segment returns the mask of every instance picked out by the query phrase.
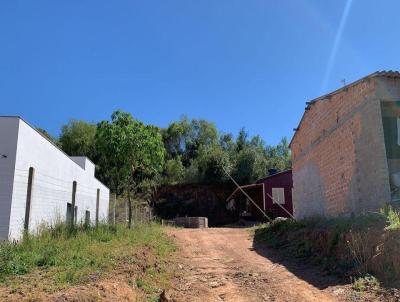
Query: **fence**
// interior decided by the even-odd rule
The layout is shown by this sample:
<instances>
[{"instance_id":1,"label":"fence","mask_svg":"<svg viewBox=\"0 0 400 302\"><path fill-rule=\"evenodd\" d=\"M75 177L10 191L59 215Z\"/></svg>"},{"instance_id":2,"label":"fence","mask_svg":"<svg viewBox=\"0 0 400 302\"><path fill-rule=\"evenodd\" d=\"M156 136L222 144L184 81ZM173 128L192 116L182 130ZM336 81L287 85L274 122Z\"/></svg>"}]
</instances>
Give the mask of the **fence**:
<instances>
[{"instance_id":1,"label":"fence","mask_svg":"<svg viewBox=\"0 0 400 302\"><path fill-rule=\"evenodd\" d=\"M125 198L118 198L114 196L110 200L110 221L117 224L127 224L129 217L129 212L128 203ZM132 208L132 224L138 223L141 224L146 223L150 223L153 219L153 212L151 208L146 205L142 204L134 204Z\"/></svg>"}]
</instances>

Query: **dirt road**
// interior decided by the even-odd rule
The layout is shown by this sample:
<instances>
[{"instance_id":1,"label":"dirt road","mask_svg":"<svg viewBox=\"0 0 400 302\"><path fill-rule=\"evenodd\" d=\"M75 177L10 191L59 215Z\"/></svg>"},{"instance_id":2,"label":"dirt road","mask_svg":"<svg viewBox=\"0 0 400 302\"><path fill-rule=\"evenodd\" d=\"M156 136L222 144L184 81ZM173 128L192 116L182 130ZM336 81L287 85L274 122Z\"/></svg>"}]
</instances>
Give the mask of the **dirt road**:
<instances>
[{"instance_id":1,"label":"dirt road","mask_svg":"<svg viewBox=\"0 0 400 302\"><path fill-rule=\"evenodd\" d=\"M303 264L292 262L285 262L277 253L253 244L253 239L248 229L234 228L212 228L208 229L171 229L170 234L175 237L181 248L181 257L178 261L179 273L171 296L178 302L213 301L233 301L237 302L282 301L346 301L348 294L348 286L340 285L337 279L325 275L318 271Z\"/></svg>"}]
</instances>

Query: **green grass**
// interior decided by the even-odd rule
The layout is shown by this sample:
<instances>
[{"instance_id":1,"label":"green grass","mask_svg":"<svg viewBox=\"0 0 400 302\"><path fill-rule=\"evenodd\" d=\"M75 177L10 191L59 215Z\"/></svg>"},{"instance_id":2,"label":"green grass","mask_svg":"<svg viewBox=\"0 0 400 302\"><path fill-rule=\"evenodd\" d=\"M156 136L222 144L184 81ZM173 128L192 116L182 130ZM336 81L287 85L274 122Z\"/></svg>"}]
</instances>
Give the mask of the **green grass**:
<instances>
[{"instance_id":1,"label":"green grass","mask_svg":"<svg viewBox=\"0 0 400 302\"><path fill-rule=\"evenodd\" d=\"M375 290L379 289L380 285L380 283L376 277L372 276L373 275L366 274L366 275L355 280L352 285L353 289L359 292L363 292L367 290Z\"/></svg>"},{"instance_id":2,"label":"green grass","mask_svg":"<svg viewBox=\"0 0 400 302\"><path fill-rule=\"evenodd\" d=\"M18 287L18 283L27 281L22 275L34 275L39 273L47 282L45 290L49 291L73 285L85 283L95 278L97 279L121 265L141 267L141 276L136 282L137 286L142 288L151 295L161 282L167 282L167 269L164 263L175 250L175 245L162 231L162 227L156 224L134 226L131 230L123 226L110 226L103 224L97 227L77 226L72 229L62 224L58 224L53 227L43 229L36 235L25 235L21 241L17 243L5 242L0 244L0 282L11 288Z\"/></svg>"},{"instance_id":3,"label":"green grass","mask_svg":"<svg viewBox=\"0 0 400 302\"><path fill-rule=\"evenodd\" d=\"M386 230L396 230L400 229L400 212L393 208L392 206L388 205L381 210L381 214L386 217L387 223Z\"/></svg>"}]
</instances>

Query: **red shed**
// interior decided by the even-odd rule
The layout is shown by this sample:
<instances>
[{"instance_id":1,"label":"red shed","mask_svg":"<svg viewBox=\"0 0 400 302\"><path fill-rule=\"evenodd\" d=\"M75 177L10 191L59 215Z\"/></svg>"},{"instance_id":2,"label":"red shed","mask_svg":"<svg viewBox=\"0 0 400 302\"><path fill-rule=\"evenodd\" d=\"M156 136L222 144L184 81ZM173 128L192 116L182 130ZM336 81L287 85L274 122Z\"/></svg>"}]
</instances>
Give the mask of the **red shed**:
<instances>
[{"instance_id":1,"label":"red shed","mask_svg":"<svg viewBox=\"0 0 400 302\"><path fill-rule=\"evenodd\" d=\"M280 217L291 217L288 213L293 214L292 191L293 186L292 175L292 170L288 170L279 173L273 174L259 180L254 184L246 185L241 187L257 204L270 218ZM238 187L227 199L228 205L238 216L247 216L259 220L264 220L263 214L251 203L241 191Z\"/></svg>"}]
</instances>

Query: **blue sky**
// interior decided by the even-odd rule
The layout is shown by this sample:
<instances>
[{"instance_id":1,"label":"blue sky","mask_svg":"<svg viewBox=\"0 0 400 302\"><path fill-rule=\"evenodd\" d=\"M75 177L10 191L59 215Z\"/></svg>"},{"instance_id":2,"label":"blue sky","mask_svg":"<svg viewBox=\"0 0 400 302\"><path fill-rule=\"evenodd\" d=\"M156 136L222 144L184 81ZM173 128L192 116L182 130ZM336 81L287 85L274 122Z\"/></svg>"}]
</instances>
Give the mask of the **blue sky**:
<instances>
[{"instance_id":1,"label":"blue sky","mask_svg":"<svg viewBox=\"0 0 400 302\"><path fill-rule=\"evenodd\" d=\"M222 0L70 1L33 1L1 0L0 8L0 115L20 115L36 126L44 128L56 136L61 126L71 118L97 121L109 118L111 112L119 108L129 112L142 121L164 127L183 115L211 120L223 131L236 133L243 126L252 134L260 134L268 144L276 144L283 135L291 138L305 107L305 102L340 87L342 78L348 83L375 71L386 69L400 70L400 1L344 0L319 1L301 0L276 1L258 0Z\"/></svg>"}]
</instances>

